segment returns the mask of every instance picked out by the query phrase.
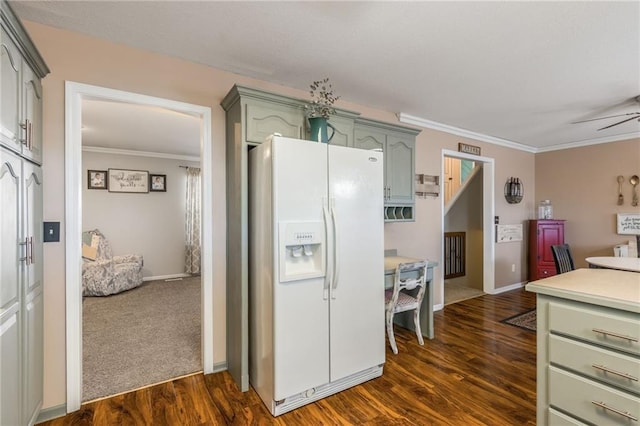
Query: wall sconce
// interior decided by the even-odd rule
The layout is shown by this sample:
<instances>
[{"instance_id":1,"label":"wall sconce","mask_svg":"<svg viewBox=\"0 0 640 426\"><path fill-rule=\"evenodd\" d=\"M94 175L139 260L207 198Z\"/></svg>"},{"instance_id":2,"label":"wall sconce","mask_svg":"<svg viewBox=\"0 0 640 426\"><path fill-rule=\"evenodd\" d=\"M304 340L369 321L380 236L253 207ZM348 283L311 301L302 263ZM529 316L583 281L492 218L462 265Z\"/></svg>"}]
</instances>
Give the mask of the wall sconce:
<instances>
[{"instance_id":1,"label":"wall sconce","mask_svg":"<svg viewBox=\"0 0 640 426\"><path fill-rule=\"evenodd\" d=\"M515 204L520 203L523 198L524 192L524 188L522 183L519 178L510 177L505 184L504 190L504 194L506 201L510 204Z\"/></svg>"}]
</instances>

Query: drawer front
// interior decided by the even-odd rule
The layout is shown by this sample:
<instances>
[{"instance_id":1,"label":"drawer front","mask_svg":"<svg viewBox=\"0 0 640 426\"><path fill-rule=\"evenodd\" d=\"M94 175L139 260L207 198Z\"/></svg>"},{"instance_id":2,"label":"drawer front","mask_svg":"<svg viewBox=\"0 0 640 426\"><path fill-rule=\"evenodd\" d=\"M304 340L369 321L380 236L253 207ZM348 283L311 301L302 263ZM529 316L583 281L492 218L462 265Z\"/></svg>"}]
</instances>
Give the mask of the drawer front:
<instances>
[{"instance_id":1,"label":"drawer front","mask_svg":"<svg viewBox=\"0 0 640 426\"><path fill-rule=\"evenodd\" d=\"M555 266L551 267L539 267L538 270L538 275L539 279L547 278L548 277L554 276L556 275L556 271Z\"/></svg>"},{"instance_id":2,"label":"drawer front","mask_svg":"<svg viewBox=\"0 0 640 426\"><path fill-rule=\"evenodd\" d=\"M614 348L635 355L640 355L640 317L636 314L594 306L584 307L580 305L572 305L549 302L549 327L551 332L566 335L607 347Z\"/></svg>"},{"instance_id":3,"label":"drawer front","mask_svg":"<svg viewBox=\"0 0 640 426\"><path fill-rule=\"evenodd\" d=\"M581 420L599 425L623 425L636 424L640 419L640 398L561 370L550 365L549 370L549 406L571 414Z\"/></svg>"},{"instance_id":4,"label":"drawer front","mask_svg":"<svg viewBox=\"0 0 640 426\"><path fill-rule=\"evenodd\" d=\"M587 426L586 424L578 420L566 415L551 408L550 407L548 414L548 425L555 426L576 426L574 425L583 426Z\"/></svg>"},{"instance_id":5,"label":"drawer front","mask_svg":"<svg viewBox=\"0 0 640 426\"><path fill-rule=\"evenodd\" d=\"M278 132L281 136L298 139L302 138L305 118L302 109L278 105L253 101L246 104L246 142L263 143L267 137Z\"/></svg>"},{"instance_id":6,"label":"drawer front","mask_svg":"<svg viewBox=\"0 0 640 426\"><path fill-rule=\"evenodd\" d=\"M549 335L549 359L551 363L560 366L613 385L636 394L640 396L640 359L605 349L555 335Z\"/></svg>"}]
</instances>

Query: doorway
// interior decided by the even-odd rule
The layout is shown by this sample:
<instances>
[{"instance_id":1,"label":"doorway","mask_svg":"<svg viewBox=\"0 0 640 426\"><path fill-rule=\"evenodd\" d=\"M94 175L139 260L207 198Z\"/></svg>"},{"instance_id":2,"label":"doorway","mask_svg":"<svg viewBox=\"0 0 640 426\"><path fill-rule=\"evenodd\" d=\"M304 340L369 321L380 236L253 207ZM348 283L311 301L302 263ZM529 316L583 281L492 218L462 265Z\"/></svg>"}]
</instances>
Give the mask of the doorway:
<instances>
[{"instance_id":1,"label":"doorway","mask_svg":"<svg viewBox=\"0 0 640 426\"><path fill-rule=\"evenodd\" d=\"M65 196L66 224L65 237L67 242L82 241L82 99L99 99L161 108L198 117L200 122L200 154L203 182L210 182L212 174L211 141L211 109L206 107L133 93L72 82L65 82ZM66 322L67 412L79 410L82 400L82 322L81 245L66 243ZM211 254L212 242L212 185L202 184L202 282L201 286L202 338L201 349L204 374L213 373L213 258Z\"/></svg>"},{"instance_id":2,"label":"doorway","mask_svg":"<svg viewBox=\"0 0 640 426\"><path fill-rule=\"evenodd\" d=\"M460 292L459 300L476 296L482 293L493 293L495 287L494 244L494 228L493 224L494 210L494 162L492 158L483 157L447 150L442 150L441 164L443 188L443 195L441 199L441 214L442 226L441 235L443 251L441 259L446 262L449 257L447 250L459 248L459 243L452 246L445 244L445 233L451 240L451 231L465 232L464 241L467 262L465 266L456 265L459 272L463 268L466 274L471 271L477 271L477 277L458 277L453 279L461 288L454 289ZM449 186L462 186L464 193L465 184L461 178L464 169L464 175L469 175L466 185L474 185L467 190L471 193L462 197L462 202L466 206L456 213L461 220L457 221L463 229L452 229L447 226L448 221L447 214L449 210L445 204L445 198L450 199L452 203L456 202L457 196ZM445 282L445 265L439 269L441 276L440 283L444 306L446 293ZM476 172L470 172L466 167L471 162L476 163ZM450 176L455 181L453 185L447 185ZM474 284L464 282L468 278L475 280ZM470 258L474 258L475 266L468 263ZM469 215L474 217L476 223L471 223ZM459 235L455 242L460 239ZM458 161L449 161L453 159Z\"/></svg>"}]
</instances>

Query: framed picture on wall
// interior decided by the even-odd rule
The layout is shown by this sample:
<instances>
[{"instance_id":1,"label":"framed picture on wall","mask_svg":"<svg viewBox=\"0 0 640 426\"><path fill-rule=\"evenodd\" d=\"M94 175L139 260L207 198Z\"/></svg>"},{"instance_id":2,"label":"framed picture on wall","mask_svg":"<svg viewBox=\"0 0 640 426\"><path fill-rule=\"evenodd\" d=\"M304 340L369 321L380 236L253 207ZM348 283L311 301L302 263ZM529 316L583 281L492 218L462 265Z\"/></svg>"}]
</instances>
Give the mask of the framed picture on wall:
<instances>
[{"instance_id":1,"label":"framed picture on wall","mask_svg":"<svg viewBox=\"0 0 640 426\"><path fill-rule=\"evenodd\" d=\"M149 193L149 171L118 169L110 169L108 171L108 192L135 193Z\"/></svg>"},{"instance_id":2,"label":"framed picture on wall","mask_svg":"<svg viewBox=\"0 0 640 426\"><path fill-rule=\"evenodd\" d=\"M164 174L150 174L150 181L149 188L150 186L150 191L155 192L166 192L166 175Z\"/></svg>"},{"instance_id":3,"label":"framed picture on wall","mask_svg":"<svg viewBox=\"0 0 640 426\"><path fill-rule=\"evenodd\" d=\"M107 189L107 171L101 170L88 170L88 189Z\"/></svg>"}]
</instances>

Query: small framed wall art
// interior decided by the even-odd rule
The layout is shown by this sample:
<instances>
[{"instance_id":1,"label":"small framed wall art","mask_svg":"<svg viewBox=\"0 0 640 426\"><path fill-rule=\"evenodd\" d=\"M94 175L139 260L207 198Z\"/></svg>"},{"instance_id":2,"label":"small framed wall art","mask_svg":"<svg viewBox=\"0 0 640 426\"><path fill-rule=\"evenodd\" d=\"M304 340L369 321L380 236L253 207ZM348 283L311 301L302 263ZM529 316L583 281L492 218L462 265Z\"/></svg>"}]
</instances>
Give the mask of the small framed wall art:
<instances>
[{"instance_id":1,"label":"small framed wall art","mask_svg":"<svg viewBox=\"0 0 640 426\"><path fill-rule=\"evenodd\" d=\"M164 174L150 174L150 191L153 192L166 192L166 175Z\"/></svg>"},{"instance_id":2,"label":"small framed wall art","mask_svg":"<svg viewBox=\"0 0 640 426\"><path fill-rule=\"evenodd\" d=\"M88 170L88 189L107 189L107 171L103 170Z\"/></svg>"},{"instance_id":3,"label":"small framed wall art","mask_svg":"<svg viewBox=\"0 0 640 426\"><path fill-rule=\"evenodd\" d=\"M149 171L118 169L110 169L108 171L108 192L135 193L149 193Z\"/></svg>"},{"instance_id":4,"label":"small framed wall art","mask_svg":"<svg viewBox=\"0 0 640 426\"><path fill-rule=\"evenodd\" d=\"M479 156L481 155L481 148L477 146L470 145L463 143L458 143L458 150L459 152L471 154Z\"/></svg>"}]
</instances>

